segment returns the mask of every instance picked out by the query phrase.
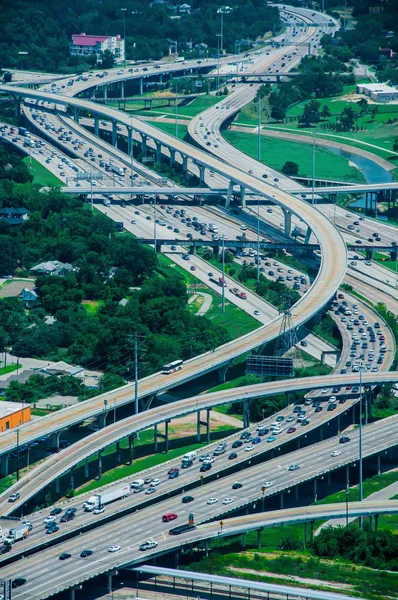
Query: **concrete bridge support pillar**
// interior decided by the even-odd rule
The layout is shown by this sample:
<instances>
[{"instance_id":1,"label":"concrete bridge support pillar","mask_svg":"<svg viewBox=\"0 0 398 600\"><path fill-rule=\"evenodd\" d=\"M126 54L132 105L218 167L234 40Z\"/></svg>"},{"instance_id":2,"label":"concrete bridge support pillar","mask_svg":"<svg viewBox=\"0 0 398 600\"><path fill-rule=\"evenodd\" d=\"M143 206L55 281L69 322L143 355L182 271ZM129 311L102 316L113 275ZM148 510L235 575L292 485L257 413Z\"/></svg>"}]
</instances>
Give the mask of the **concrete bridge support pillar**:
<instances>
[{"instance_id":1,"label":"concrete bridge support pillar","mask_svg":"<svg viewBox=\"0 0 398 600\"><path fill-rule=\"evenodd\" d=\"M314 502L318 501L317 500L317 481L318 480L314 479Z\"/></svg>"},{"instance_id":2,"label":"concrete bridge support pillar","mask_svg":"<svg viewBox=\"0 0 398 600\"><path fill-rule=\"evenodd\" d=\"M154 430L154 448L155 452L158 452L158 438L163 438L165 441L165 453L167 454L169 450L169 438L168 429L170 421L169 419L165 421L165 433L163 434L158 431L158 427L159 426L155 425Z\"/></svg>"},{"instance_id":3,"label":"concrete bridge support pillar","mask_svg":"<svg viewBox=\"0 0 398 600\"><path fill-rule=\"evenodd\" d=\"M60 478L56 478L55 483L55 488L56 494L60 494L61 493L60 484Z\"/></svg>"},{"instance_id":4,"label":"concrete bridge support pillar","mask_svg":"<svg viewBox=\"0 0 398 600\"><path fill-rule=\"evenodd\" d=\"M250 401L251 400L247 399L243 401L243 426L244 428L248 428L250 424Z\"/></svg>"},{"instance_id":5,"label":"concrete bridge support pillar","mask_svg":"<svg viewBox=\"0 0 398 600\"><path fill-rule=\"evenodd\" d=\"M143 93L143 80L142 76L139 80L139 94L142 95Z\"/></svg>"},{"instance_id":6,"label":"concrete bridge support pillar","mask_svg":"<svg viewBox=\"0 0 398 600\"><path fill-rule=\"evenodd\" d=\"M205 171L205 167L202 165L198 165L199 171L199 185L202 186L204 185Z\"/></svg>"},{"instance_id":7,"label":"concrete bridge support pillar","mask_svg":"<svg viewBox=\"0 0 398 600\"><path fill-rule=\"evenodd\" d=\"M261 529L257 531L257 548L261 548L261 535L262 531Z\"/></svg>"},{"instance_id":8,"label":"concrete bridge support pillar","mask_svg":"<svg viewBox=\"0 0 398 600\"><path fill-rule=\"evenodd\" d=\"M115 147L117 147L117 123L116 121L112 121L112 145Z\"/></svg>"},{"instance_id":9,"label":"concrete bridge support pillar","mask_svg":"<svg viewBox=\"0 0 398 600\"><path fill-rule=\"evenodd\" d=\"M107 95L108 87L109 86L105 85L103 87L103 96L105 104L106 104L107 100Z\"/></svg>"},{"instance_id":10,"label":"concrete bridge support pillar","mask_svg":"<svg viewBox=\"0 0 398 600\"><path fill-rule=\"evenodd\" d=\"M311 228L309 227L307 227L306 235L305 237L304 244L308 244L309 243L312 232Z\"/></svg>"},{"instance_id":11,"label":"concrete bridge support pillar","mask_svg":"<svg viewBox=\"0 0 398 600\"><path fill-rule=\"evenodd\" d=\"M94 117L94 133L98 138L99 134L99 119L96 115L96 117Z\"/></svg>"},{"instance_id":12,"label":"concrete bridge support pillar","mask_svg":"<svg viewBox=\"0 0 398 600\"><path fill-rule=\"evenodd\" d=\"M1 456L0 469L0 475L3 477L9 474L9 454L4 454Z\"/></svg>"},{"instance_id":13,"label":"concrete bridge support pillar","mask_svg":"<svg viewBox=\"0 0 398 600\"><path fill-rule=\"evenodd\" d=\"M79 121L80 109L77 107L73 107L72 112L73 110L73 118L75 122L79 123Z\"/></svg>"},{"instance_id":14,"label":"concrete bridge support pillar","mask_svg":"<svg viewBox=\"0 0 398 600\"><path fill-rule=\"evenodd\" d=\"M123 80L120 85L120 96L123 100L125 96L125 84Z\"/></svg>"},{"instance_id":15,"label":"concrete bridge support pillar","mask_svg":"<svg viewBox=\"0 0 398 600\"><path fill-rule=\"evenodd\" d=\"M206 409L206 421L202 421L201 418L201 413L199 410L197 413L197 441L200 442L201 440L201 426L204 426L206 429L206 433L207 441L209 444L210 438L210 409Z\"/></svg>"},{"instance_id":16,"label":"concrete bridge support pillar","mask_svg":"<svg viewBox=\"0 0 398 600\"><path fill-rule=\"evenodd\" d=\"M169 148L170 160L170 166L171 168L174 167L175 161L175 150L171 148Z\"/></svg>"},{"instance_id":17,"label":"concrete bridge support pillar","mask_svg":"<svg viewBox=\"0 0 398 600\"><path fill-rule=\"evenodd\" d=\"M245 187L241 185L240 188L240 197L242 208L246 208L246 200L245 191Z\"/></svg>"},{"instance_id":18,"label":"concrete bridge support pillar","mask_svg":"<svg viewBox=\"0 0 398 600\"><path fill-rule=\"evenodd\" d=\"M297 484L295 487L295 501L298 501L299 493L299 487Z\"/></svg>"},{"instance_id":19,"label":"concrete bridge support pillar","mask_svg":"<svg viewBox=\"0 0 398 600\"><path fill-rule=\"evenodd\" d=\"M161 147L162 149L161 143L155 140L156 150L156 157L155 159L157 163L161 163Z\"/></svg>"},{"instance_id":20,"label":"concrete bridge support pillar","mask_svg":"<svg viewBox=\"0 0 398 600\"><path fill-rule=\"evenodd\" d=\"M229 209L231 200L231 198L233 191L233 181L231 180L228 185L228 190L226 199L226 203L225 205L226 209Z\"/></svg>"},{"instance_id":21,"label":"concrete bridge support pillar","mask_svg":"<svg viewBox=\"0 0 398 600\"><path fill-rule=\"evenodd\" d=\"M182 157L182 170L184 174L187 173L188 169L188 157L185 155L181 155Z\"/></svg>"},{"instance_id":22,"label":"concrete bridge support pillar","mask_svg":"<svg viewBox=\"0 0 398 600\"><path fill-rule=\"evenodd\" d=\"M285 235L290 237L291 231L291 212L286 209L282 208L282 209L284 216L284 231Z\"/></svg>"},{"instance_id":23,"label":"concrete bridge support pillar","mask_svg":"<svg viewBox=\"0 0 398 600\"><path fill-rule=\"evenodd\" d=\"M314 533L315 521L311 521L311 532L310 536L311 542L312 543L314 539Z\"/></svg>"},{"instance_id":24,"label":"concrete bridge support pillar","mask_svg":"<svg viewBox=\"0 0 398 600\"><path fill-rule=\"evenodd\" d=\"M98 480L101 480L102 478L102 451L99 451L98 454Z\"/></svg>"},{"instance_id":25,"label":"concrete bridge support pillar","mask_svg":"<svg viewBox=\"0 0 398 600\"><path fill-rule=\"evenodd\" d=\"M283 510L284 506L284 495L282 492L280 495L280 509Z\"/></svg>"},{"instance_id":26,"label":"concrete bridge support pillar","mask_svg":"<svg viewBox=\"0 0 398 600\"><path fill-rule=\"evenodd\" d=\"M117 442L116 445L116 460L117 464L120 464L121 462L121 455L120 442Z\"/></svg>"},{"instance_id":27,"label":"concrete bridge support pillar","mask_svg":"<svg viewBox=\"0 0 398 600\"><path fill-rule=\"evenodd\" d=\"M84 475L87 480L89 476L89 464L87 456L85 459L84 471Z\"/></svg>"},{"instance_id":28,"label":"concrete bridge support pillar","mask_svg":"<svg viewBox=\"0 0 398 600\"><path fill-rule=\"evenodd\" d=\"M128 140L127 138L128 144L128 154L131 155L133 151L133 132L131 127L128 127Z\"/></svg>"},{"instance_id":29,"label":"concrete bridge support pillar","mask_svg":"<svg viewBox=\"0 0 398 600\"><path fill-rule=\"evenodd\" d=\"M15 116L18 124L20 122L21 112L21 99L20 97L16 97L15 100Z\"/></svg>"},{"instance_id":30,"label":"concrete bridge support pillar","mask_svg":"<svg viewBox=\"0 0 398 600\"><path fill-rule=\"evenodd\" d=\"M242 535L242 548L245 549L246 547L246 533L245 531Z\"/></svg>"},{"instance_id":31,"label":"concrete bridge support pillar","mask_svg":"<svg viewBox=\"0 0 398 600\"><path fill-rule=\"evenodd\" d=\"M75 467L72 467L71 471L70 472L70 489L73 490L75 489L75 484L74 475Z\"/></svg>"},{"instance_id":32,"label":"concrete bridge support pillar","mask_svg":"<svg viewBox=\"0 0 398 600\"><path fill-rule=\"evenodd\" d=\"M226 379L226 375L228 371L229 367L231 363L229 362L228 364L223 366L218 369L218 378L220 383L225 383Z\"/></svg>"},{"instance_id":33,"label":"concrete bridge support pillar","mask_svg":"<svg viewBox=\"0 0 398 600\"><path fill-rule=\"evenodd\" d=\"M208 557L209 555L209 544L207 539L205 542L205 556Z\"/></svg>"},{"instance_id":34,"label":"concrete bridge support pillar","mask_svg":"<svg viewBox=\"0 0 398 600\"><path fill-rule=\"evenodd\" d=\"M104 411L104 412L100 414L98 418L99 426L101 429L105 427L108 413L108 411Z\"/></svg>"},{"instance_id":35,"label":"concrete bridge support pillar","mask_svg":"<svg viewBox=\"0 0 398 600\"><path fill-rule=\"evenodd\" d=\"M129 445L129 464L131 465L133 461L133 456L134 444L135 434L133 434L128 437Z\"/></svg>"},{"instance_id":36,"label":"concrete bridge support pillar","mask_svg":"<svg viewBox=\"0 0 398 600\"><path fill-rule=\"evenodd\" d=\"M379 453L377 456L377 474L380 475L381 473L381 456Z\"/></svg>"}]
</instances>

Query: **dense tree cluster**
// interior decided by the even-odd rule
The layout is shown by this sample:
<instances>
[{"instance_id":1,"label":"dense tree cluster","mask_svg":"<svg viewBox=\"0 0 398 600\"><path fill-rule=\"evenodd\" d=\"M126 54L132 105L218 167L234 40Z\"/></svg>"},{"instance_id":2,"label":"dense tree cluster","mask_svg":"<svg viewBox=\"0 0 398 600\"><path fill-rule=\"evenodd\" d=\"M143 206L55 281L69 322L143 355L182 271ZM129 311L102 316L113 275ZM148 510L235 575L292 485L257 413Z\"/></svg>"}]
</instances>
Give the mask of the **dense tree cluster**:
<instances>
[{"instance_id":1,"label":"dense tree cluster","mask_svg":"<svg viewBox=\"0 0 398 600\"><path fill-rule=\"evenodd\" d=\"M340 557L350 561L355 564L380 569L398 570L398 537L387 530L381 530L374 532L354 527L347 528L339 527L328 527L321 530L319 534L314 539L312 546L314 553L318 556L326 558L335 558Z\"/></svg>"},{"instance_id":2,"label":"dense tree cluster","mask_svg":"<svg viewBox=\"0 0 398 600\"><path fill-rule=\"evenodd\" d=\"M69 0L66 7L62 0L53 0L50 4L44 0L16 0L2 6L2 17L0 25L0 65L8 67L22 67L22 57L19 51L27 51L28 55L23 55L23 67L49 71L71 72L77 68L87 68L96 62L69 56L69 42L72 33L123 35L123 13L125 15L128 59L160 58L168 53L168 39L177 41L180 54L184 52L192 45L204 43L212 50L217 48L217 34L220 29L220 19L216 10L225 3L219 0L187 0L192 7L191 14L176 13L173 7L177 2L151 4L153 0L136 0L132 3L127 3L128 10L124 13L120 10L127 5L123 0ZM263 0L235 0L228 3L233 9L232 13L224 15L224 49L234 50L235 41L248 38L253 40L273 29L273 25L279 23L279 14L276 8L268 7Z\"/></svg>"},{"instance_id":3,"label":"dense tree cluster","mask_svg":"<svg viewBox=\"0 0 398 600\"><path fill-rule=\"evenodd\" d=\"M57 260L71 264L75 270L63 276L40 275L35 282L39 298L30 310L26 311L21 301L15 298L5 298L0 301L0 353L10 347L17 356L50 357L64 357L73 362L99 369L109 369L128 377L133 348L132 335L136 332L145 336L145 357L142 361L142 372L147 373L160 368L164 363L177 358L188 358L204 351L213 349L227 340L227 333L223 328L214 326L208 319L195 317L187 309L187 292L183 278L171 268L158 266L154 252L127 234L115 234L113 222L104 215L92 211L78 199L62 195L58 190L41 193L38 186L31 183L17 183L8 177L11 172L24 173L24 165L19 157L0 153L0 194L0 206L23 206L31 212L29 219L20 226L14 227L0 222L0 273L5 274L24 273L37 263L48 260ZM83 300L94 302L94 311L88 312L82 304ZM53 315L57 321L50 326L44 322L45 315ZM4 168L4 164L11 164L11 169Z\"/></svg>"}]
</instances>

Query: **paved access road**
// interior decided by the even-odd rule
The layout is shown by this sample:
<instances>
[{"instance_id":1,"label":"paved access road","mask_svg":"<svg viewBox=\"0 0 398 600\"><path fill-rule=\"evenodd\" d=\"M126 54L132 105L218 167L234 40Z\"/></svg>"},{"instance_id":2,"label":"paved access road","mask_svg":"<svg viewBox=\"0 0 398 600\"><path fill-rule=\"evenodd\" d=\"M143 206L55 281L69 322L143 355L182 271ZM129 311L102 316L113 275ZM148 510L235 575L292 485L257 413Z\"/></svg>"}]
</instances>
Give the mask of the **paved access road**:
<instances>
[{"instance_id":1,"label":"paved access road","mask_svg":"<svg viewBox=\"0 0 398 600\"><path fill-rule=\"evenodd\" d=\"M269 395L297 391L305 389L320 389L342 384L341 374L300 379L281 381L259 384L219 392L215 392L182 400L160 408L150 410L125 419L96 432L62 451L57 455L53 455L30 471L25 477L15 484L5 493L0 496L0 514L6 515L33 496L46 485L88 456L92 455L101 449L133 433L146 429L167 419L192 413L226 403ZM398 380L398 374L394 372L363 374L363 385L393 382ZM359 384L359 374L344 374L344 384L349 385ZM13 492L19 492L21 496L20 500L13 504L8 503L8 495ZM329 420L326 414L320 421L308 424L309 429L320 424L322 419ZM75 407L68 409L71 414Z\"/></svg>"}]
</instances>

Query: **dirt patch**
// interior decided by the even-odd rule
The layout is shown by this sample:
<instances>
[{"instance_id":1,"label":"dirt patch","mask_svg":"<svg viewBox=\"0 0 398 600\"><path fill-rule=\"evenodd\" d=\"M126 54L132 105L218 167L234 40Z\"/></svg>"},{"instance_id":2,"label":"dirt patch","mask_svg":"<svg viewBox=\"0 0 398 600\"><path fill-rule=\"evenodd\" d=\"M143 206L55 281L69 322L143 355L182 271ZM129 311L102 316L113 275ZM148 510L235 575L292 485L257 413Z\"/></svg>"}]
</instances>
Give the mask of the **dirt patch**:
<instances>
[{"instance_id":1,"label":"dirt patch","mask_svg":"<svg viewBox=\"0 0 398 600\"><path fill-rule=\"evenodd\" d=\"M349 590L353 588L351 585L321 580L290 575L286 575L265 571L260 571L252 569L238 568L230 566L228 569L233 572L235 572L266 577L271 577L279 579L286 581L293 581L297 583L327 587L337 589L345 590Z\"/></svg>"}]
</instances>

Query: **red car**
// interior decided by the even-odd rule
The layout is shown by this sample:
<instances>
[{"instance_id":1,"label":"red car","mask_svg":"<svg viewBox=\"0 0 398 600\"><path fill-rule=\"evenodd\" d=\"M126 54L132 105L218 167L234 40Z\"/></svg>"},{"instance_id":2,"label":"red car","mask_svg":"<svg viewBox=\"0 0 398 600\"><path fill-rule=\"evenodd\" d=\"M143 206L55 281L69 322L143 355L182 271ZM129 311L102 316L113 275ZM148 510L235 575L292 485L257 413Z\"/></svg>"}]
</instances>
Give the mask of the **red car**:
<instances>
[{"instance_id":1,"label":"red car","mask_svg":"<svg viewBox=\"0 0 398 600\"><path fill-rule=\"evenodd\" d=\"M169 475L175 472L179 472L179 469L175 467L173 467L168 470L168 475Z\"/></svg>"},{"instance_id":2,"label":"red car","mask_svg":"<svg viewBox=\"0 0 398 600\"><path fill-rule=\"evenodd\" d=\"M290 427L287 431L287 433L294 433L296 430L296 428L294 427Z\"/></svg>"},{"instance_id":3,"label":"red car","mask_svg":"<svg viewBox=\"0 0 398 600\"><path fill-rule=\"evenodd\" d=\"M350 386L349 384L347 387L346 385L346 390L351 390L352 388L351 384Z\"/></svg>"},{"instance_id":4,"label":"red car","mask_svg":"<svg viewBox=\"0 0 398 600\"><path fill-rule=\"evenodd\" d=\"M177 519L177 514L173 513L168 513L162 516L162 521L164 522L168 522Z\"/></svg>"}]
</instances>

